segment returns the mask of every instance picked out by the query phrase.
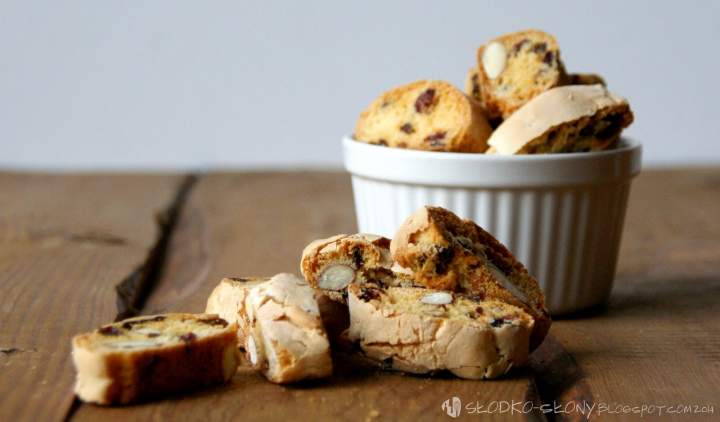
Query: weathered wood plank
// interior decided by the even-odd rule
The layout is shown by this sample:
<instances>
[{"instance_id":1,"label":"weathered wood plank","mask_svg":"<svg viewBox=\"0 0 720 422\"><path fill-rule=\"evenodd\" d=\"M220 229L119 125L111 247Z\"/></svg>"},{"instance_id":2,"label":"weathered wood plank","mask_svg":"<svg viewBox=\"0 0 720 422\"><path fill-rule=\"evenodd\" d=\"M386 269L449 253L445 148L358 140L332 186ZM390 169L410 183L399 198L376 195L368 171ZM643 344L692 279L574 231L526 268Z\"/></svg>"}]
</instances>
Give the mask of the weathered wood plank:
<instances>
[{"instance_id":1,"label":"weathered wood plank","mask_svg":"<svg viewBox=\"0 0 720 422\"><path fill-rule=\"evenodd\" d=\"M74 376L70 356L70 338L75 334L114 319L117 313L115 287L135 271L143 271L142 266L159 235L155 217L171 205L182 176L40 175L1 173L0 179L0 317L2 324L0 338L0 420L62 420L73 402L72 385Z\"/></svg>"},{"instance_id":2,"label":"weathered wood plank","mask_svg":"<svg viewBox=\"0 0 720 422\"><path fill-rule=\"evenodd\" d=\"M552 332L572 355L582 369L580 380L591 390L595 403L613 405L714 405L716 419L720 408L720 239L720 169L690 169L682 170L647 171L639 177L632 189L615 285L609 306L595 314L582 315L577 318L555 321ZM694 415L682 414L674 418L685 420ZM696 417L712 418L713 415L695 413ZM637 414L626 414L626 419L637 419Z\"/></svg>"},{"instance_id":3,"label":"weathered wood plank","mask_svg":"<svg viewBox=\"0 0 720 422\"><path fill-rule=\"evenodd\" d=\"M312 239L356 230L349 178L344 173L302 173L211 175L202 177L185 205L173 238L163 276L145 305L145 313L173 310L203 311L208 294L221 277L229 275L270 275L280 272L299 272L300 251ZM406 376L359 368L341 357L332 380L299 386L283 387L272 384L245 368L240 371L228 386L175 399L123 408L105 409L82 405L73 416L77 420L101 419L105 421L131 418L180 420L203 419L240 419L244 421L293 420L389 420L408 421L447 418L441 409L442 402L457 395L465 405L475 402L487 404L498 400L535 400L532 379L526 371L517 373L511 378L488 382ZM495 414L490 416L505 419L510 415ZM469 420L481 415L464 415ZM515 418L524 419L525 415L516 414Z\"/></svg>"}]
</instances>

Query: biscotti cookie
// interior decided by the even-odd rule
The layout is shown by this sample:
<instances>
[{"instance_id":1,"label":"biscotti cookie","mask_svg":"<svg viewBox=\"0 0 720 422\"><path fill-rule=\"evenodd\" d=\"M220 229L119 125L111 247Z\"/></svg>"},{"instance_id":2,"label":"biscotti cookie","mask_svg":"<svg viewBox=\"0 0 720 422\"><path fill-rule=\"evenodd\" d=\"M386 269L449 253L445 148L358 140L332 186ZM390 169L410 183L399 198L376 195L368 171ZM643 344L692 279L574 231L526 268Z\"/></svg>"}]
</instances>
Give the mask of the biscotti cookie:
<instances>
[{"instance_id":1,"label":"biscotti cookie","mask_svg":"<svg viewBox=\"0 0 720 422\"><path fill-rule=\"evenodd\" d=\"M552 89L536 97L518 110L498 127L490 138L489 143L494 149L488 153L505 154L528 154L596 151L612 148L617 144L622 130L632 123L633 115L628 103L624 98L614 95L601 85L572 85Z\"/></svg>"},{"instance_id":2,"label":"biscotti cookie","mask_svg":"<svg viewBox=\"0 0 720 422\"><path fill-rule=\"evenodd\" d=\"M568 85L594 85L599 84L605 86L606 84L605 80L599 75L595 74L588 74L579 73L575 74L570 74L568 77Z\"/></svg>"},{"instance_id":3,"label":"biscotti cookie","mask_svg":"<svg viewBox=\"0 0 720 422\"><path fill-rule=\"evenodd\" d=\"M315 288L320 289L330 298L337 301L344 302L346 297L346 287L352 283L363 283L370 281L392 284L408 278L404 276L394 274L392 270L393 262L390 255L390 240L384 237L370 234L359 233L350 235L341 234L325 239L318 239L307 245L303 251L301 261L301 272L310 285Z\"/></svg>"},{"instance_id":4,"label":"biscotti cookie","mask_svg":"<svg viewBox=\"0 0 720 422\"><path fill-rule=\"evenodd\" d=\"M393 147L435 151L474 152L483 152L487 149L486 141L490 134L491 130L482 108L459 90L447 82L422 80L395 88L381 95L361 114L355 128L355 140L362 142Z\"/></svg>"},{"instance_id":5,"label":"biscotti cookie","mask_svg":"<svg viewBox=\"0 0 720 422\"><path fill-rule=\"evenodd\" d=\"M558 44L553 36L538 30L527 30L501 36L479 47L477 52L479 89L484 107L489 118L506 118L532 98L547 90L567 83L567 75L561 59Z\"/></svg>"},{"instance_id":6,"label":"biscotti cookie","mask_svg":"<svg viewBox=\"0 0 720 422\"><path fill-rule=\"evenodd\" d=\"M386 368L415 373L424 373L447 370L460 377L471 379L494 378L505 373L512 367L522 366L527 360L529 349L529 337L534 323L531 317L521 309L498 301L480 301L458 294L430 289L393 287L381 288L368 284L348 286L348 295L351 323L347 334L351 340L356 341L365 355L383 364Z\"/></svg>"},{"instance_id":7,"label":"biscotti cookie","mask_svg":"<svg viewBox=\"0 0 720 422\"><path fill-rule=\"evenodd\" d=\"M75 392L81 400L101 404L125 404L140 400L228 381L236 371L240 357L237 349L236 324L230 324L216 315L202 314L165 314L138 317L103 326L92 332L75 336L72 341L72 357L77 372Z\"/></svg>"},{"instance_id":8,"label":"biscotti cookie","mask_svg":"<svg viewBox=\"0 0 720 422\"><path fill-rule=\"evenodd\" d=\"M550 316L545 306L543 294L537 282L503 245L490 234L470 220L463 220L448 210L438 207L427 206L418 210L402 223L391 243L391 254L399 264L412 270L416 284L435 289L463 292L481 299L496 299L523 309L536 320L531 342L533 349L542 342L550 326Z\"/></svg>"},{"instance_id":9,"label":"biscotti cookie","mask_svg":"<svg viewBox=\"0 0 720 422\"><path fill-rule=\"evenodd\" d=\"M313 289L304 281L291 274L277 274L268 281L252 288L246 300L246 310L248 320L245 349L252 365L262 371L267 379L276 383L289 383L307 379L328 377L333 372L328 339L323 326Z\"/></svg>"},{"instance_id":10,"label":"biscotti cookie","mask_svg":"<svg viewBox=\"0 0 720 422\"><path fill-rule=\"evenodd\" d=\"M243 348L245 344L244 333L248 331L245 326L247 323L245 305L246 299L251 289L263 283L267 282L270 278L256 277L229 277L222 279L212 292L207 301L206 306L205 313L217 315L230 323L234 323L238 325L238 345Z\"/></svg>"}]
</instances>

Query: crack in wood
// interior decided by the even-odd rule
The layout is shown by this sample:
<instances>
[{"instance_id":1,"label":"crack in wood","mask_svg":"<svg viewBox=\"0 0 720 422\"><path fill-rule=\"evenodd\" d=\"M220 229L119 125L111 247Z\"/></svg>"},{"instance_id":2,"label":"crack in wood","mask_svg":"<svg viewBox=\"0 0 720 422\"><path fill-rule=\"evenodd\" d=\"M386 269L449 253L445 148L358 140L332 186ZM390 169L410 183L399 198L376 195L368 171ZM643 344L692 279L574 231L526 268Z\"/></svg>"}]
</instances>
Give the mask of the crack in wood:
<instances>
[{"instance_id":1,"label":"crack in wood","mask_svg":"<svg viewBox=\"0 0 720 422\"><path fill-rule=\"evenodd\" d=\"M118 312L114 321L119 321L139 314L146 299L152 291L156 282L161 276L170 238L175 228L183 207L186 203L192 189L198 180L198 176L193 173L184 178L180 184L172 201L167 208L155 217L158 228L158 234L155 242L144 262L116 286ZM81 404L78 398L74 397L72 403L69 407L63 420L66 422L71 420ZM103 238L99 239L91 236L74 240L83 241L115 241L116 239Z\"/></svg>"},{"instance_id":2,"label":"crack in wood","mask_svg":"<svg viewBox=\"0 0 720 422\"><path fill-rule=\"evenodd\" d=\"M539 398L544 408L553 409L555 405L562 408L581 409L586 405L592 405L594 401L593 395L585 380L585 375L582 369L571 354L563 347L561 343L552 336L548 336L531 357L529 365L533 373ZM553 412L544 414L548 421L564 421L587 420L587 416L580 413L557 413Z\"/></svg>"},{"instance_id":3,"label":"crack in wood","mask_svg":"<svg viewBox=\"0 0 720 422\"><path fill-rule=\"evenodd\" d=\"M156 216L156 223L158 227L158 237L144 262L127 277L116 286L118 311L115 321L122 320L139 314L145 300L151 292L155 283L160 277L167 252L169 240L176 225L179 216L192 188L198 179L196 175L188 175L181 183L172 202L167 209Z\"/></svg>"}]
</instances>

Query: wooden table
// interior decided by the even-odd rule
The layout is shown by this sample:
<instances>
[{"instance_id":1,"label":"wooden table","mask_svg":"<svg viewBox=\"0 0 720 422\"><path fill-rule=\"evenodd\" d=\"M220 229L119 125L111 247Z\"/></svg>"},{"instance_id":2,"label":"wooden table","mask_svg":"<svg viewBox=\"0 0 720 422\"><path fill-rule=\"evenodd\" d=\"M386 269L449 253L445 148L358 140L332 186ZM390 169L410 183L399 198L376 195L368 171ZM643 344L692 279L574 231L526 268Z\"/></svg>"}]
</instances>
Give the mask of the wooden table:
<instances>
[{"instance_id":1,"label":"wooden table","mask_svg":"<svg viewBox=\"0 0 720 422\"><path fill-rule=\"evenodd\" d=\"M636 181L632 189L615 288L607 309L554 322L550 336L533 357L532 366L504 379L486 382L412 376L356 368L341 359L333 380L288 387L274 385L243 367L229 385L153 403L125 407L105 408L78 403L72 395L73 371L69 353L71 336L127 314L172 311L203 311L207 295L223 275L268 275L285 271L298 272L299 251L312 239L356 230L349 176L331 172L209 174L197 176L177 175L67 175L0 173L0 421L31 420L243 420L451 420L440 408L443 401L457 396L463 404L461 419L586 420L574 407L585 402L597 405L589 419L638 419L633 406L692 406L675 410L689 413L663 415L663 419L720 418L720 168L646 171ZM544 413L541 404L547 409L556 404L571 413ZM714 414L696 413L704 406L714 406ZM514 404L516 411L500 412L500 407ZM654 408L650 419L659 418L659 408ZM493 413L469 413L474 409Z\"/></svg>"}]
</instances>

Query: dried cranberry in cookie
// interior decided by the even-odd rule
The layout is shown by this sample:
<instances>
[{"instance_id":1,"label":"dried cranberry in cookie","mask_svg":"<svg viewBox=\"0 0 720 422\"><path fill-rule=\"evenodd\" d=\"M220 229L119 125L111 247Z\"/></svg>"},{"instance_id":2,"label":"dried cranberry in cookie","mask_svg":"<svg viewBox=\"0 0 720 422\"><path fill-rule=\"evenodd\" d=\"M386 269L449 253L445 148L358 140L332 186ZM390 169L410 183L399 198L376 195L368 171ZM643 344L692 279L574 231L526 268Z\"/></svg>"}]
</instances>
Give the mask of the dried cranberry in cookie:
<instances>
[{"instance_id":1,"label":"dried cranberry in cookie","mask_svg":"<svg viewBox=\"0 0 720 422\"><path fill-rule=\"evenodd\" d=\"M478 70L478 82L483 104L490 118L506 118L533 97L553 87L566 84L568 80L560 55L558 44L553 36L538 30L527 30L501 36L480 47L477 52Z\"/></svg>"},{"instance_id":2,"label":"dried cranberry in cookie","mask_svg":"<svg viewBox=\"0 0 720 422\"><path fill-rule=\"evenodd\" d=\"M486 141L492 131L480 105L447 82L421 80L410 84L394 88L377 98L361 115L356 125L355 139L362 142L393 147L437 151L470 152L484 152L487 147Z\"/></svg>"}]
</instances>

